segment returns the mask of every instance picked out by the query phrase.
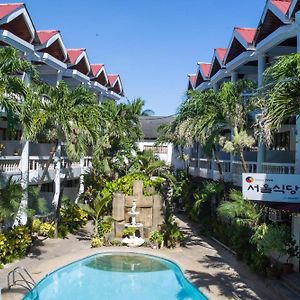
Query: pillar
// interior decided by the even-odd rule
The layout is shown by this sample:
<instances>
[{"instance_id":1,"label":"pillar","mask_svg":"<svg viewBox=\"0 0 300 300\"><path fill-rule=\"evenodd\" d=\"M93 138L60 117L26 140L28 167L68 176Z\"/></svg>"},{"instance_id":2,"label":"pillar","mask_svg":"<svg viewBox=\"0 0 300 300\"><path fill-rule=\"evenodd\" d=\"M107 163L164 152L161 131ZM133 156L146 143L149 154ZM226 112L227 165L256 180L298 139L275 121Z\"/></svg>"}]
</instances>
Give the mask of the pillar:
<instances>
[{"instance_id":1,"label":"pillar","mask_svg":"<svg viewBox=\"0 0 300 300\"><path fill-rule=\"evenodd\" d=\"M55 210L56 210L57 206L58 206L58 202L60 194L61 180L61 143L59 140L58 144L54 160L55 164L55 180L54 178L55 189L54 198L53 196L52 204Z\"/></svg>"},{"instance_id":2,"label":"pillar","mask_svg":"<svg viewBox=\"0 0 300 300\"><path fill-rule=\"evenodd\" d=\"M79 187L79 191L77 197L75 201L75 203L79 203L78 202L80 195L84 193L84 158L83 155L80 159L80 170Z\"/></svg>"},{"instance_id":3,"label":"pillar","mask_svg":"<svg viewBox=\"0 0 300 300\"><path fill-rule=\"evenodd\" d=\"M21 174L21 178L22 196L18 212L16 218L14 222L14 226L16 226L20 224L25 225L27 224L28 216L27 218L28 198L28 194L29 172L29 141L27 140L23 140L22 143L22 151L20 164Z\"/></svg>"},{"instance_id":4,"label":"pillar","mask_svg":"<svg viewBox=\"0 0 300 300\"><path fill-rule=\"evenodd\" d=\"M258 89L262 87L263 85L263 81L264 79L263 74L265 70L266 66L266 56L263 54L259 54L258 59L258 66L257 81L257 85ZM262 162L263 163L265 159L265 146L264 144L261 136L259 136L258 138L258 142L257 161L257 173L261 173L263 170Z\"/></svg>"}]
</instances>

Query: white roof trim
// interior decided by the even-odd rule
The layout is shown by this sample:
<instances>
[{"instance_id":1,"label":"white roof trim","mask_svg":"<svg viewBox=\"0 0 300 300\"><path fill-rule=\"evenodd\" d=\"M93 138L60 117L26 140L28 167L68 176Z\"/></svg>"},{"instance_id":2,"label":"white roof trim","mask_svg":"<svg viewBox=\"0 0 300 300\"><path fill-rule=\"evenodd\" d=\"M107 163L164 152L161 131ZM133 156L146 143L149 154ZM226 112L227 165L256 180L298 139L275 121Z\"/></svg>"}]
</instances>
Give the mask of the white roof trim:
<instances>
[{"instance_id":1,"label":"white roof trim","mask_svg":"<svg viewBox=\"0 0 300 300\"><path fill-rule=\"evenodd\" d=\"M26 53L35 51L34 50L34 46L31 44L18 37L12 33L6 30L0 30L0 40L10 45L20 51Z\"/></svg>"},{"instance_id":2,"label":"white roof trim","mask_svg":"<svg viewBox=\"0 0 300 300\"><path fill-rule=\"evenodd\" d=\"M108 89L97 82L94 81L90 82L91 89L92 88L93 88L97 91L101 93L107 93L108 91Z\"/></svg>"},{"instance_id":3,"label":"white roof trim","mask_svg":"<svg viewBox=\"0 0 300 300\"><path fill-rule=\"evenodd\" d=\"M31 41L29 42L32 42L35 36L35 30L28 13L24 6L21 6L18 8L10 14L0 20L0 24L6 24L10 22L14 19L18 17L19 15L23 14L27 25L28 25L30 31L31 37Z\"/></svg>"},{"instance_id":4,"label":"white roof trim","mask_svg":"<svg viewBox=\"0 0 300 300\"><path fill-rule=\"evenodd\" d=\"M68 69L63 72L63 76L67 77L71 77L75 79L84 83L86 83L90 82L90 78L87 76L76 70L72 69Z\"/></svg>"},{"instance_id":5,"label":"white roof trim","mask_svg":"<svg viewBox=\"0 0 300 300\"><path fill-rule=\"evenodd\" d=\"M198 74L200 71L203 80L205 81L209 80L209 76L206 76L203 71L200 65L203 64L210 64L208 63L198 63L198 67L197 74L196 74L198 78Z\"/></svg>"},{"instance_id":6,"label":"white roof trim","mask_svg":"<svg viewBox=\"0 0 300 300\"><path fill-rule=\"evenodd\" d=\"M102 66L95 76L93 77L98 78L102 71L104 73L106 81L109 83L109 82L106 70L104 65L102 65Z\"/></svg>"},{"instance_id":7,"label":"white roof trim","mask_svg":"<svg viewBox=\"0 0 300 300\"><path fill-rule=\"evenodd\" d=\"M220 69L224 68L224 64L223 63L220 59L219 55L217 55L217 52L215 48L213 57L212 59L211 66L209 74L208 78L209 77L211 77L211 73L214 61L215 61L216 58L220 66Z\"/></svg>"},{"instance_id":8,"label":"white roof trim","mask_svg":"<svg viewBox=\"0 0 300 300\"><path fill-rule=\"evenodd\" d=\"M71 63L68 65L75 66L80 62L82 58L86 60L85 61L88 67L88 74L91 70L90 64L87 57L86 51L82 51L82 53L81 53L73 64Z\"/></svg>"},{"instance_id":9,"label":"white roof trim","mask_svg":"<svg viewBox=\"0 0 300 300\"><path fill-rule=\"evenodd\" d=\"M114 100L118 100L122 97L116 93L112 91L108 91L108 93L106 95L107 97L112 99Z\"/></svg>"},{"instance_id":10,"label":"white roof trim","mask_svg":"<svg viewBox=\"0 0 300 300\"><path fill-rule=\"evenodd\" d=\"M45 43L41 45L36 46L35 49L38 50L47 48L57 40L58 40L59 43L63 51L63 52L65 59L66 60L68 56L67 53L66 49L60 34L58 33L56 33Z\"/></svg>"},{"instance_id":11,"label":"white roof trim","mask_svg":"<svg viewBox=\"0 0 300 300\"><path fill-rule=\"evenodd\" d=\"M256 45L256 51L261 52L259 53L264 53L276 46L287 39L296 36L300 29L300 25L295 22L292 23L292 24L280 27L269 35L269 36L264 39Z\"/></svg>"},{"instance_id":12,"label":"white roof trim","mask_svg":"<svg viewBox=\"0 0 300 300\"><path fill-rule=\"evenodd\" d=\"M292 17L292 13L293 13L295 8L298 1L299 0L292 0L291 4L290 5L288 13L290 19Z\"/></svg>"},{"instance_id":13,"label":"white roof trim","mask_svg":"<svg viewBox=\"0 0 300 300\"><path fill-rule=\"evenodd\" d=\"M266 4L264 8L262 16L260 20L260 24L262 24L265 20L265 18L267 14L268 10L269 10L280 20L284 23L288 23L289 22L289 18L285 15L284 15L282 11L279 10L277 6L276 6L269 0Z\"/></svg>"},{"instance_id":14,"label":"white roof trim","mask_svg":"<svg viewBox=\"0 0 300 300\"><path fill-rule=\"evenodd\" d=\"M227 64L226 67L229 72L235 71L236 69L247 62L257 60L257 52L253 51L245 51L239 55Z\"/></svg>"},{"instance_id":15,"label":"white roof trim","mask_svg":"<svg viewBox=\"0 0 300 300\"><path fill-rule=\"evenodd\" d=\"M49 66L54 68L55 69L61 71L63 71L67 70L67 65L54 57L51 55L47 53L41 52L35 52L32 58L34 62L35 61L42 62Z\"/></svg>"}]
</instances>

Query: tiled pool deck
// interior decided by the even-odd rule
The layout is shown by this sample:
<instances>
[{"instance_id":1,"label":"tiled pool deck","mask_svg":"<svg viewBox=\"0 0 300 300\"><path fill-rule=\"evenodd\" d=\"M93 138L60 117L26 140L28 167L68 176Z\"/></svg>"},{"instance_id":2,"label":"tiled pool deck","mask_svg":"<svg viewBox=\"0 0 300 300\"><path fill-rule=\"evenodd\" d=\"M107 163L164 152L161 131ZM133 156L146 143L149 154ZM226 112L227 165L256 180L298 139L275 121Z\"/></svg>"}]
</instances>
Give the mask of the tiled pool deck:
<instances>
[{"instance_id":1,"label":"tiled pool deck","mask_svg":"<svg viewBox=\"0 0 300 300\"><path fill-rule=\"evenodd\" d=\"M32 254L24 259L5 266L4 270L0 270L0 287L3 289L2 300L10 300L21 299L24 294L24 290L15 288L10 291L6 291L7 283L7 275L10 270L17 266L24 266L32 275L37 282L41 279L48 273L71 262L96 253L118 251L127 251L157 255L171 260L177 263L184 272L186 277L193 283L210 299L260 299L271 300L281 299L279 295L274 294L273 290L268 288L264 279L257 276L245 265L237 260L233 255L209 239L197 236L194 228L191 227L183 220L178 219L179 223L185 235L186 240L184 247L173 249L159 249L161 250L147 248L105 247L94 249L90 249L89 242L86 238L87 231L83 231L79 234L70 236L65 240L46 239L39 247L35 248Z\"/></svg>"}]
</instances>

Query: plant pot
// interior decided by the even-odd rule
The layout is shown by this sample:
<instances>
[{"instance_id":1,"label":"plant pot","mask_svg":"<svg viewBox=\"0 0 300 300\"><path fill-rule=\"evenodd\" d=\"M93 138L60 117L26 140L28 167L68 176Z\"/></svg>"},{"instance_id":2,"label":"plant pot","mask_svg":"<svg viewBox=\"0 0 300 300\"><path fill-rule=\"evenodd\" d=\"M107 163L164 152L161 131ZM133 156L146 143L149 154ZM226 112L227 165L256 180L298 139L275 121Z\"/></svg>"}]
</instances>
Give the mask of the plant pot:
<instances>
[{"instance_id":1,"label":"plant pot","mask_svg":"<svg viewBox=\"0 0 300 300\"><path fill-rule=\"evenodd\" d=\"M284 263L282 266L282 273L285 274L289 274L293 272L293 264L289 263Z\"/></svg>"}]
</instances>

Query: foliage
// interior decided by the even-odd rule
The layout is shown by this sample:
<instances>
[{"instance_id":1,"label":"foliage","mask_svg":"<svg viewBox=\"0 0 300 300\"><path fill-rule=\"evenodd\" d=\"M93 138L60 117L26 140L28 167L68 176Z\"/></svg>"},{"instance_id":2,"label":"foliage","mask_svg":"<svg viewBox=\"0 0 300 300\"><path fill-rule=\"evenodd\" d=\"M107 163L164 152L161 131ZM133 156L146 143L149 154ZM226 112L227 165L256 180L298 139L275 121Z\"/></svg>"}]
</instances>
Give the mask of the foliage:
<instances>
[{"instance_id":1,"label":"foliage","mask_svg":"<svg viewBox=\"0 0 300 300\"><path fill-rule=\"evenodd\" d=\"M88 220L88 213L83 210L76 204L71 202L70 200L66 199L63 203L62 207L60 211L60 225L64 227L66 227L67 231L72 232L81 228L86 225L86 224Z\"/></svg>"},{"instance_id":2,"label":"foliage","mask_svg":"<svg viewBox=\"0 0 300 300\"><path fill-rule=\"evenodd\" d=\"M106 216L99 222L98 229L98 233L101 238L112 231L112 226L113 218Z\"/></svg>"},{"instance_id":3,"label":"foliage","mask_svg":"<svg viewBox=\"0 0 300 300\"><path fill-rule=\"evenodd\" d=\"M32 221L31 226L32 231L36 233L39 233L41 225L42 225L42 221L40 219L36 218L35 217Z\"/></svg>"},{"instance_id":4,"label":"foliage","mask_svg":"<svg viewBox=\"0 0 300 300\"><path fill-rule=\"evenodd\" d=\"M52 238L54 237L55 229L54 222L43 222L40 226L39 231L39 235L50 238Z\"/></svg>"},{"instance_id":5,"label":"foliage","mask_svg":"<svg viewBox=\"0 0 300 300\"><path fill-rule=\"evenodd\" d=\"M158 231L153 231L150 236L149 240L153 243L159 245L157 246L162 247L164 241L164 237L162 233Z\"/></svg>"},{"instance_id":6,"label":"foliage","mask_svg":"<svg viewBox=\"0 0 300 300\"><path fill-rule=\"evenodd\" d=\"M290 229L285 225L267 225L264 223L257 227L255 232L251 239L251 242L256 245L258 251L263 254L267 256L272 255L270 254L276 253L280 257L283 255L287 255L287 262L290 258L299 256L299 248L296 243L291 237L290 233Z\"/></svg>"},{"instance_id":7,"label":"foliage","mask_svg":"<svg viewBox=\"0 0 300 300\"><path fill-rule=\"evenodd\" d=\"M172 220L172 218L168 219L170 220L166 220L164 224L162 224L161 229L161 233L163 234L166 245L167 245L172 248L176 247L176 244L181 242L183 238L183 236L177 223Z\"/></svg>"},{"instance_id":8,"label":"foliage","mask_svg":"<svg viewBox=\"0 0 300 300\"><path fill-rule=\"evenodd\" d=\"M231 190L229 197L232 201L225 201L217 208L217 212L220 218L228 218L238 223L243 224L257 224L260 218L261 211L256 204L243 198L242 193L236 190Z\"/></svg>"},{"instance_id":9,"label":"foliage","mask_svg":"<svg viewBox=\"0 0 300 300\"><path fill-rule=\"evenodd\" d=\"M132 195L133 193L133 182L137 180L142 180L144 185L143 187L144 189L143 191L144 195L149 195L148 189L151 187L155 186L155 181L153 181L141 174L129 174L111 182L107 182L101 192L102 196L107 197L112 201L113 193L118 192L123 193L126 195Z\"/></svg>"},{"instance_id":10,"label":"foliage","mask_svg":"<svg viewBox=\"0 0 300 300\"><path fill-rule=\"evenodd\" d=\"M28 189L28 206L27 213L28 211L28 216L31 217L35 215L44 215L48 213L49 211L48 207L47 206L47 202L44 198L40 196L40 192L38 188L33 186L30 186Z\"/></svg>"},{"instance_id":11,"label":"foliage","mask_svg":"<svg viewBox=\"0 0 300 300\"><path fill-rule=\"evenodd\" d=\"M91 248L95 248L103 246L104 241L103 237L93 236L91 239Z\"/></svg>"},{"instance_id":12,"label":"foliage","mask_svg":"<svg viewBox=\"0 0 300 300\"><path fill-rule=\"evenodd\" d=\"M0 177L0 232L1 230L1 225L6 221L12 221L16 215L17 214L21 199L22 195L22 190L21 185L13 181L12 177L10 177L6 182L4 178L5 177Z\"/></svg>"},{"instance_id":13,"label":"foliage","mask_svg":"<svg viewBox=\"0 0 300 300\"><path fill-rule=\"evenodd\" d=\"M0 233L0 265L10 262L17 258L22 258L26 253L28 249L32 242L30 231L29 227L22 225L14 227L10 232L4 233Z\"/></svg>"},{"instance_id":14,"label":"foliage","mask_svg":"<svg viewBox=\"0 0 300 300\"><path fill-rule=\"evenodd\" d=\"M136 233L137 229L138 228L132 227L126 227L123 231L123 236L127 236L128 237L132 236Z\"/></svg>"},{"instance_id":15,"label":"foliage","mask_svg":"<svg viewBox=\"0 0 300 300\"><path fill-rule=\"evenodd\" d=\"M107 211L109 205L111 201L112 200L108 197L103 197L99 191L96 196L92 201L87 204L78 203L79 208L87 213L94 221L94 234L96 237L99 236L99 231L98 233L99 227L99 223L101 219Z\"/></svg>"}]
</instances>

